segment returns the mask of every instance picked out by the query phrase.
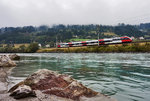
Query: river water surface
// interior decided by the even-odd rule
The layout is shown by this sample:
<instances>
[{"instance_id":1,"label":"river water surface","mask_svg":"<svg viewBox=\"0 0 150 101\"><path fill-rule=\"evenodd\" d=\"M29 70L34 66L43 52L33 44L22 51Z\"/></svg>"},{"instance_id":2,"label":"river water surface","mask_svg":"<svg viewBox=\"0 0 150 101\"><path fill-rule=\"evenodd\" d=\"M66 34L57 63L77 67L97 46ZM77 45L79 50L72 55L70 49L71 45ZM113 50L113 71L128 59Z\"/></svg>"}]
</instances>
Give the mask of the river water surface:
<instances>
[{"instance_id":1,"label":"river water surface","mask_svg":"<svg viewBox=\"0 0 150 101\"><path fill-rule=\"evenodd\" d=\"M33 54L17 54L21 56L21 60L17 63L17 67L13 68L11 73L9 77L9 81L11 82L9 86L10 87L26 78L28 75L38 70L39 69L43 69L45 68L51 70L57 71L60 73L64 73L69 75L81 82L88 87L92 89L115 98L119 101L150 101L150 54L146 53L140 53L136 54L128 53L106 53L102 54L90 53L66 53L68 54L62 53L37 53Z\"/></svg>"}]
</instances>

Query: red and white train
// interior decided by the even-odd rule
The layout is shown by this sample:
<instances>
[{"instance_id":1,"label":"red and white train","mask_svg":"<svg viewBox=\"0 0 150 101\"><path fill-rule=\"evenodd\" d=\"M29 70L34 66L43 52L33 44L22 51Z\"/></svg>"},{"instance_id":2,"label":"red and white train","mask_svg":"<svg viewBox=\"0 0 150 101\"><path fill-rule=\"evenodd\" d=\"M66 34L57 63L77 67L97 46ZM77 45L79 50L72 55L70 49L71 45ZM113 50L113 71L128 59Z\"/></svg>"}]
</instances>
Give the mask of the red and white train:
<instances>
[{"instance_id":1,"label":"red and white train","mask_svg":"<svg viewBox=\"0 0 150 101\"><path fill-rule=\"evenodd\" d=\"M57 46L58 48L63 47L73 47L84 46L88 46L99 45L97 44L102 45L113 44L124 43L128 43L132 42L132 39L126 36L122 37L118 37L112 38L103 39L99 39L99 43L98 40L93 40L85 41L75 42L63 43L59 43Z\"/></svg>"}]
</instances>

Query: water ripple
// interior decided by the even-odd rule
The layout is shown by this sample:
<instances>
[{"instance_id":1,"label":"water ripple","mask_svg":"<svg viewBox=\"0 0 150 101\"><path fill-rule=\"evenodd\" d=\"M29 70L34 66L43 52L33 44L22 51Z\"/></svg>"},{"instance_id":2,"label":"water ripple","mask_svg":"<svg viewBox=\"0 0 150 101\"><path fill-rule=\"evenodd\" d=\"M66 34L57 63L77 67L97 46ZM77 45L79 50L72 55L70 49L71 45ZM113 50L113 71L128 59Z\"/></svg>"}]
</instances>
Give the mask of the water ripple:
<instances>
[{"instance_id":1,"label":"water ripple","mask_svg":"<svg viewBox=\"0 0 150 101\"><path fill-rule=\"evenodd\" d=\"M150 90L150 54L146 53L139 54L125 53L126 54L120 53L106 53L102 54L92 53L77 53L79 54L73 53L68 53L70 54L62 53L35 53L33 54L18 54L21 56L21 60L17 63L17 67L13 69L11 74L9 78L12 83L11 85L22 80L26 77L39 69L43 69L44 68L60 72L60 73L64 73L69 75L81 82L88 87L93 89L97 91L114 97L120 101L150 101L150 96L149 98Z\"/></svg>"}]
</instances>

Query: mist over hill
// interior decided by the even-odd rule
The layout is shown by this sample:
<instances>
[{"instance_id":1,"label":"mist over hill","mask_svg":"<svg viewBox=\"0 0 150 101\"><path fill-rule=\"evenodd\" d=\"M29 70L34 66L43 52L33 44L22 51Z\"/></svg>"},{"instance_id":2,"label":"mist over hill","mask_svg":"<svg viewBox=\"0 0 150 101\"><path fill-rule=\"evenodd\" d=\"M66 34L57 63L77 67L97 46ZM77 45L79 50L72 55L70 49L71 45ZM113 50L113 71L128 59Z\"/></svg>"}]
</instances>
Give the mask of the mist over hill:
<instances>
[{"instance_id":1,"label":"mist over hill","mask_svg":"<svg viewBox=\"0 0 150 101\"><path fill-rule=\"evenodd\" d=\"M127 36L131 37L132 36L136 38L139 37L149 37L150 35L150 23L148 23L137 25L126 25L122 23L116 26L102 25L92 25L94 24L86 25L65 25L61 24L57 25L54 25L50 27L45 25L42 25L38 27L31 26L17 27L8 27L0 28L0 43L3 44L8 44L15 43L13 44L20 43L26 43L37 42L43 44L51 43L52 44L56 42L56 40L59 42L67 42L74 38L79 39L97 39L98 35L97 33L101 34L100 35L100 38L106 38L118 36Z\"/></svg>"}]
</instances>

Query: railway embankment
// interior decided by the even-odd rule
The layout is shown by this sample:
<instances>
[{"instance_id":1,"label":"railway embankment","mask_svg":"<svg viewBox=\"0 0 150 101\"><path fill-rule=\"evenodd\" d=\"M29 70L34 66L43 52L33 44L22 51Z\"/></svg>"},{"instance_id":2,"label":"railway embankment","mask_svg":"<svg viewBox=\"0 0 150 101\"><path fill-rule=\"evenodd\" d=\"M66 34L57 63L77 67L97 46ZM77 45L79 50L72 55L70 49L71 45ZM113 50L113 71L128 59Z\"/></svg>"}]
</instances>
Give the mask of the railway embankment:
<instances>
[{"instance_id":1,"label":"railway embankment","mask_svg":"<svg viewBox=\"0 0 150 101\"><path fill-rule=\"evenodd\" d=\"M48 52L49 53L109 53L113 52L118 53L123 52L121 53L126 52L132 52L134 53L141 52L145 53L143 52L150 52L150 42L135 42L131 43L117 44L106 45L94 46L90 46L76 47L60 48L43 48L38 50L37 52L40 53Z\"/></svg>"}]
</instances>

